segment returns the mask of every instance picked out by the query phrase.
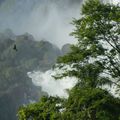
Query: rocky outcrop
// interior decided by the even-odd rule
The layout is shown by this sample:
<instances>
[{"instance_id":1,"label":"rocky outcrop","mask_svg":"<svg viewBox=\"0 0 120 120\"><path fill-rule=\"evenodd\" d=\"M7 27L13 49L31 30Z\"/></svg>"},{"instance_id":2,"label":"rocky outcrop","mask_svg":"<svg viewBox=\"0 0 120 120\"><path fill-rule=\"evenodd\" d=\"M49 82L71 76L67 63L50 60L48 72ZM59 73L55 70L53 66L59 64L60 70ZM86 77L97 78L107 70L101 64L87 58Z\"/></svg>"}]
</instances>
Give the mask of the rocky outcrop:
<instances>
[{"instance_id":1,"label":"rocky outcrop","mask_svg":"<svg viewBox=\"0 0 120 120\"><path fill-rule=\"evenodd\" d=\"M63 46L61 50L62 52L62 55L64 55L70 52L71 50L71 44L66 44L64 45Z\"/></svg>"}]
</instances>

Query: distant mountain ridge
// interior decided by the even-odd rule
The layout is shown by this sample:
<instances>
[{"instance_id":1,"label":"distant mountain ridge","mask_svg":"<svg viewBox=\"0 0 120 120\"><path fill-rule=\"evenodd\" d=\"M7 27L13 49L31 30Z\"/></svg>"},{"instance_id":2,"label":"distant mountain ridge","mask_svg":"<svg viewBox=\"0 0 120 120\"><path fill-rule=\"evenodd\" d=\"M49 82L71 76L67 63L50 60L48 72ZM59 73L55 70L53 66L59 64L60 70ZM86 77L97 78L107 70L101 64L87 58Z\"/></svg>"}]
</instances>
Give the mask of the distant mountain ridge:
<instances>
[{"instance_id":1,"label":"distant mountain ridge","mask_svg":"<svg viewBox=\"0 0 120 120\"><path fill-rule=\"evenodd\" d=\"M39 69L39 70L44 71L48 70L49 69L55 64L57 57L62 55L62 51L57 47L49 42L44 40L39 41L35 41L33 36L30 34L26 33L22 35L16 35L9 29L0 34L0 107L1 105L0 114L0 120L16 120L16 112L19 106L23 105L21 104L26 104L30 102L30 100L34 101L38 100L41 95L45 94L47 93L42 92L40 87L38 87L34 86L31 80L27 75L27 72ZM13 49L15 44L16 46L17 51Z\"/></svg>"}]
</instances>

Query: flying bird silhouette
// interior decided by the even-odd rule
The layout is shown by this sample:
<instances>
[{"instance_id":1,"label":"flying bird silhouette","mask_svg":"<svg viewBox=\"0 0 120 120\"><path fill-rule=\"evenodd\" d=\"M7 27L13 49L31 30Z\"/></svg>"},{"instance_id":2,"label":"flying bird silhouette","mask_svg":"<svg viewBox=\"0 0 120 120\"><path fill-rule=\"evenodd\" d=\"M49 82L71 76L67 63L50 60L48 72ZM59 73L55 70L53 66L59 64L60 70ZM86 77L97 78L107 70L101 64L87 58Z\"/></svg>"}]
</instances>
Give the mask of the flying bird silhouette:
<instances>
[{"instance_id":1,"label":"flying bird silhouette","mask_svg":"<svg viewBox=\"0 0 120 120\"><path fill-rule=\"evenodd\" d=\"M14 44L13 48L16 52L17 50L16 44Z\"/></svg>"}]
</instances>

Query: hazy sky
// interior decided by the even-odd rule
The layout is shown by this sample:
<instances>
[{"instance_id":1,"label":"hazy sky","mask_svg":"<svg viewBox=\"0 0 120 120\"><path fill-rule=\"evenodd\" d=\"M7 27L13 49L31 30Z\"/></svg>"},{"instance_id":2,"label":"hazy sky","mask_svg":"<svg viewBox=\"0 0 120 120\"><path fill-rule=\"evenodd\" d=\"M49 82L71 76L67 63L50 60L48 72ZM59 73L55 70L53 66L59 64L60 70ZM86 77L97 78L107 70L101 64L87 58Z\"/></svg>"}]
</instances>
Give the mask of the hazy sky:
<instances>
[{"instance_id":1,"label":"hazy sky","mask_svg":"<svg viewBox=\"0 0 120 120\"><path fill-rule=\"evenodd\" d=\"M12 29L14 33L19 34L23 34L26 32L30 33L34 36L36 40L39 40L44 39L49 41L55 44L60 47L64 44L67 43L74 43L75 41L73 37L69 36L69 32L70 34L73 29L73 26L70 24L73 18L78 18L80 15L80 7L83 0L0 0L0 31L4 30L4 29L8 28ZM116 5L116 3L120 2L120 0L103 0L106 1L111 1L115 3Z\"/></svg>"},{"instance_id":2,"label":"hazy sky","mask_svg":"<svg viewBox=\"0 0 120 120\"><path fill-rule=\"evenodd\" d=\"M18 34L24 34L22 33L28 32L34 35L34 37L38 40L45 39L53 43L58 45L59 47L66 43L72 43L74 42L73 38L69 36L69 34L72 30L73 28L74 27L70 24L74 16L74 18L77 18L79 16L80 12L80 5L82 0L0 0L0 30L5 30L3 29L9 28L13 30L13 32L17 33Z\"/></svg>"}]
</instances>

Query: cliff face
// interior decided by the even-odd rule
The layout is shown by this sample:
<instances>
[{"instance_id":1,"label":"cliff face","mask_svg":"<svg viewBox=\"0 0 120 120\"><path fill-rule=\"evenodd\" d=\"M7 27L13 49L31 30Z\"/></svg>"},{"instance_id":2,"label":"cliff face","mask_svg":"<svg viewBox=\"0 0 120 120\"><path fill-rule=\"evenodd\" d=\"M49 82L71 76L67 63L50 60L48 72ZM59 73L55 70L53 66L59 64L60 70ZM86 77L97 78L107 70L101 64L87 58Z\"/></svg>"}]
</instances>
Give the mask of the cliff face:
<instances>
[{"instance_id":1,"label":"cliff face","mask_svg":"<svg viewBox=\"0 0 120 120\"><path fill-rule=\"evenodd\" d=\"M62 51L62 55L64 55L70 52L71 50L71 44L65 44L64 46L63 44L61 51Z\"/></svg>"},{"instance_id":2,"label":"cliff face","mask_svg":"<svg viewBox=\"0 0 120 120\"><path fill-rule=\"evenodd\" d=\"M30 78L28 78L27 73L28 72L37 69L41 69L39 70L44 71L50 69L55 62L57 57L62 54L61 53L61 52L57 47L46 41L35 41L31 34L27 34L29 33L22 35L18 36L14 35L8 31L0 34L0 108L0 120L16 120L16 112L21 105L29 103L31 101L37 101L41 95L45 94L47 94L42 92L40 87L38 87L34 86ZM14 49L14 46L16 46L16 49Z\"/></svg>"}]
</instances>

